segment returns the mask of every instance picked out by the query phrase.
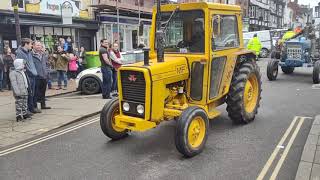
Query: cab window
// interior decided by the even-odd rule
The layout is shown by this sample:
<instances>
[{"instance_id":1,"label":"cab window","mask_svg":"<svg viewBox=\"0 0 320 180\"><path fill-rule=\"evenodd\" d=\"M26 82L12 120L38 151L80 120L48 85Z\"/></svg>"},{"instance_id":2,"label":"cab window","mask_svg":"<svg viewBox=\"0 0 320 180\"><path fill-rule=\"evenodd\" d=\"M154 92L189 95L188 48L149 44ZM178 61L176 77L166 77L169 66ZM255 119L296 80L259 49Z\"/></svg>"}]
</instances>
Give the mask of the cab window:
<instances>
[{"instance_id":1,"label":"cab window","mask_svg":"<svg viewBox=\"0 0 320 180\"><path fill-rule=\"evenodd\" d=\"M239 47L239 38L237 22L237 17L234 15L214 15L212 25L213 29L212 36L212 50L220 50L232 48Z\"/></svg>"},{"instance_id":2,"label":"cab window","mask_svg":"<svg viewBox=\"0 0 320 180\"><path fill-rule=\"evenodd\" d=\"M171 20L167 23L167 29L165 33L165 38L164 51L167 53L204 53L205 41L205 35L204 12L201 10L189 10L187 11L178 11L173 15ZM161 22L166 23L172 14L172 12L162 12L162 17ZM155 40L155 46L157 49L157 43Z\"/></svg>"}]
</instances>

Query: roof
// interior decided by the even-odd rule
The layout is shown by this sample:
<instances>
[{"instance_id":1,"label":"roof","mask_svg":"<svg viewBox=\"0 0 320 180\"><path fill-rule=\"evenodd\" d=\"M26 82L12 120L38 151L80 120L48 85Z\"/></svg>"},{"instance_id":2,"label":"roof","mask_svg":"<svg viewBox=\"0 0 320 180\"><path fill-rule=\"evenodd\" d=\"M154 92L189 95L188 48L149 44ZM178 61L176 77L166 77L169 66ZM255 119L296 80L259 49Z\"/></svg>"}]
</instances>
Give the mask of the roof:
<instances>
[{"instance_id":1,"label":"roof","mask_svg":"<svg viewBox=\"0 0 320 180\"><path fill-rule=\"evenodd\" d=\"M162 11L173 11L177 6L181 9L183 10L202 9L222 10L235 11L241 11L241 7L236 5L222 4L218 3L202 2L191 2L193 3L188 3L170 4L162 5L161 8ZM154 6L153 9L156 10L156 6Z\"/></svg>"}]
</instances>

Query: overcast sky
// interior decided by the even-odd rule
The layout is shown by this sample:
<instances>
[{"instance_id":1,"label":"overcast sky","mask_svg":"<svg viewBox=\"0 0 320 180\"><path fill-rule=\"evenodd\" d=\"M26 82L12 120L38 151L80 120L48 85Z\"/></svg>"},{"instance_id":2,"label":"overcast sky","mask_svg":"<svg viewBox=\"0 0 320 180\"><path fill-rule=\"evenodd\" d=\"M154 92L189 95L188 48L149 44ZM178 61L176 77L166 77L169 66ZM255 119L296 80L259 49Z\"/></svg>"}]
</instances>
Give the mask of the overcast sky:
<instances>
[{"instance_id":1,"label":"overcast sky","mask_svg":"<svg viewBox=\"0 0 320 180\"><path fill-rule=\"evenodd\" d=\"M316 6L320 1L320 0L298 0L299 5L300 4L309 5L310 3L311 7L312 7Z\"/></svg>"}]
</instances>

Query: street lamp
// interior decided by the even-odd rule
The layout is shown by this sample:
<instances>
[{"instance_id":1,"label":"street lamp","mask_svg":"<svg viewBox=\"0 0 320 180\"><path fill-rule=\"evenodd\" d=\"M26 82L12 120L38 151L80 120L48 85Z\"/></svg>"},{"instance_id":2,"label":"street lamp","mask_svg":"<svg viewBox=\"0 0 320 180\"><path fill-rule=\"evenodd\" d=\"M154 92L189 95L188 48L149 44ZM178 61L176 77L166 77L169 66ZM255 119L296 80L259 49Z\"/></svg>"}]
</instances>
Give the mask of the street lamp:
<instances>
[{"instance_id":1,"label":"street lamp","mask_svg":"<svg viewBox=\"0 0 320 180\"><path fill-rule=\"evenodd\" d=\"M19 6L19 0L12 0L11 3L12 1L12 6L14 9L15 26L16 32L17 44L20 45L21 43L21 33L20 24L19 17L19 13L18 8L19 10L18 4Z\"/></svg>"},{"instance_id":2,"label":"street lamp","mask_svg":"<svg viewBox=\"0 0 320 180\"><path fill-rule=\"evenodd\" d=\"M62 24L72 24L72 19L73 7L71 3L72 2L66 1L62 3L61 6L61 12ZM68 10L71 9L71 13L70 11L65 11Z\"/></svg>"}]
</instances>

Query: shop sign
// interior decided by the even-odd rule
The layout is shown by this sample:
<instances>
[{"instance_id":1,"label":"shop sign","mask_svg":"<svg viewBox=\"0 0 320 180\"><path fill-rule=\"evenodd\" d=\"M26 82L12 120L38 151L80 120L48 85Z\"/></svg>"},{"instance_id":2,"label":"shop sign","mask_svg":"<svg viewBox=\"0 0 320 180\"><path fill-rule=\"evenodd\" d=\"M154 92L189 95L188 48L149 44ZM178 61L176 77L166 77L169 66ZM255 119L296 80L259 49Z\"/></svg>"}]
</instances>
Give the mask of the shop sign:
<instances>
[{"instance_id":1,"label":"shop sign","mask_svg":"<svg viewBox=\"0 0 320 180\"><path fill-rule=\"evenodd\" d=\"M40 3L40 13L47 14L57 15L61 16L61 13L66 10L66 6L71 6L72 12L72 16L75 17L79 17L79 9L76 5L74 1L70 0L42 0Z\"/></svg>"}]
</instances>

